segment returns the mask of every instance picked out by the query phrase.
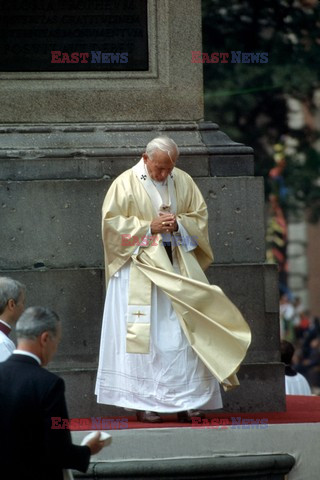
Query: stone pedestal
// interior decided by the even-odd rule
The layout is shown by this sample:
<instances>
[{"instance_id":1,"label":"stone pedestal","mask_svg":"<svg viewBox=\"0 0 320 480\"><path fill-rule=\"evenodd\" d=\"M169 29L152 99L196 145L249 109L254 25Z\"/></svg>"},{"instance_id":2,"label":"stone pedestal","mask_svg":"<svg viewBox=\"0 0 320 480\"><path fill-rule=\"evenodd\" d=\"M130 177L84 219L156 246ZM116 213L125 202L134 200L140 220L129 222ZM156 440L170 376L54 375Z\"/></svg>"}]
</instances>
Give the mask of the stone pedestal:
<instances>
[{"instance_id":1,"label":"stone pedestal","mask_svg":"<svg viewBox=\"0 0 320 480\"><path fill-rule=\"evenodd\" d=\"M158 134L166 134L176 141L181 151L179 167L187 171L199 186L208 204L210 217L210 236L215 256L215 265L207 272L211 282L220 285L240 309L252 328L253 341L246 359L239 373L241 388L224 395L225 408L231 411L280 410L285 408L283 369L279 361L277 273L274 267L265 265L263 198L263 181L253 176L254 170L252 149L232 141L213 123L203 121L202 66L191 62L191 50L201 50L201 1L148 0L149 71L138 72L0 72L0 210L1 218L0 245L0 273L19 279L28 286L27 303L46 305L55 309L62 318L64 334L60 349L50 368L62 374L66 380L70 415L75 417L117 413L115 408L97 405L93 392L98 356L104 294L103 256L100 229L102 200L113 179L138 161L147 143Z\"/></svg>"},{"instance_id":2,"label":"stone pedestal","mask_svg":"<svg viewBox=\"0 0 320 480\"><path fill-rule=\"evenodd\" d=\"M241 388L223 395L225 408L230 411L261 410L278 410L284 407L283 369L279 361L277 274L275 267L264 265L263 185L262 179L252 177L253 161L251 149L232 142L212 123L186 123L139 124L139 130L135 124L106 124L74 126L46 126L0 127L2 137L0 198L2 221L6 227L1 231L1 245L5 245L1 257L1 272L20 279L28 285L28 304L40 304L48 305L58 311L64 323L63 342L51 367L60 372L66 379L71 414L75 416L104 413L115 413L116 409L97 406L93 392L98 355L104 293L103 256L100 231L100 215L103 198L114 177L137 162L145 144L160 132L171 135L181 147L179 166L191 174L201 190L208 205L210 216L209 232L215 255L215 265L209 268L208 275L211 282L219 285L240 309L252 328L253 340L246 361L240 371ZM83 141L79 149L75 145L78 137ZM32 145L39 145L35 155ZM123 146L122 138L126 138L127 146ZM47 130L44 139L42 129Z\"/></svg>"}]
</instances>

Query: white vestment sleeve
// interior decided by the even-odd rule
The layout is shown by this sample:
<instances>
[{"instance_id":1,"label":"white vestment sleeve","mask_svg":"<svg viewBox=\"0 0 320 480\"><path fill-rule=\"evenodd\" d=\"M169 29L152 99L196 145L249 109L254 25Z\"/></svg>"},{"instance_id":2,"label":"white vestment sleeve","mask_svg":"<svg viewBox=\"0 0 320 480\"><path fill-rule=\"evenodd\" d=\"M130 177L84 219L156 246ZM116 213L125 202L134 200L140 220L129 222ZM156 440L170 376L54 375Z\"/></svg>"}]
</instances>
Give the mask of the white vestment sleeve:
<instances>
[{"instance_id":1,"label":"white vestment sleeve","mask_svg":"<svg viewBox=\"0 0 320 480\"><path fill-rule=\"evenodd\" d=\"M6 360L7 358L11 356L15 347L14 343L8 338L1 338L0 341L0 362L2 362Z\"/></svg>"},{"instance_id":2,"label":"white vestment sleeve","mask_svg":"<svg viewBox=\"0 0 320 480\"><path fill-rule=\"evenodd\" d=\"M179 221L177 221L178 225L178 231L174 233L175 242L183 247L186 252L188 252L194 250L197 246L198 245L197 238L194 238L188 234L187 230L184 227Z\"/></svg>"}]
</instances>

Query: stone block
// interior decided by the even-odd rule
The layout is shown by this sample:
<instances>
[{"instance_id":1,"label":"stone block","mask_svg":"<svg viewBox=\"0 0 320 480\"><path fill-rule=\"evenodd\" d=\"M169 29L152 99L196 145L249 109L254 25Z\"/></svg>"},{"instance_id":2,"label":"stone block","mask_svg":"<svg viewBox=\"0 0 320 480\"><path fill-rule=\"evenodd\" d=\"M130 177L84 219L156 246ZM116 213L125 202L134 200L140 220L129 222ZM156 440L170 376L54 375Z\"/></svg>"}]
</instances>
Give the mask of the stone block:
<instances>
[{"instance_id":1,"label":"stone block","mask_svg":"<svg viewBox=\"0 0 320 480\"><path fill-rule=\"evenodd\" d=\"M96 380L96 368L66 369L57 369L50 365L50 370L54 372L64 379L66 387L66 397L68 408L69 418L87 418L103 416L119 416L126 417L129 413L121 408L113 406L98 404L94 393Z\"/></svg>"},{"instance_id":2,"label":"stone block","mask_svg":"<svg viewBox=\"0 0 320 480\"><path fill-rule=\"evenodd\" d=\"M27 291L26 306L40 305L49 307L57 312L62 322L62 339L54 359L50 364L49 368L65 368L70 370L90 367L96 369L99 353L99 347L104 299L104 271L100 270L86 269L62 270L54 269L46 271L20 271L0 272L0 275L7 275L20 281L26 285ZM76 390L73 391L76 397Z\"/></svg>"},{"instance_id":3,"label":"stone block","mask_svg":"<svg viewBox=\"0 0 320 480\"><path fill-rule=\"evenodd\" d=\"M211 176L225 177L246 176L254 176L254 162L253 155L214 155L209 158L210 172Z\"/></svg>"},{"instance_id":4,"label":"stone block","mask_svg":"<svg viewBox=\"0 0 320 480\"><path fill-rule=\"evenodd\" d=\"M0 252L0 269L64 268L77 267L103 267L103 255L101 237L101 209L104 197L112 180L84 180L40 181L0 182L0 200L2 228L0 240L2 245L6 245L6 249ZM209 231L216 262L225 263L262 262L264 258L264 229L260 220L263 209L262 190L262 183L259 179L247 177L235 178L202 178L194 178L206 200L210 214Z\"/></svg>"},{"instance_id":5,"label":"stone block","mask_svg":"<svg viewBox=\"0 0 320 480\"><path fill-rule=\"evenodd\" d=\"M274 313L279 314L279 289L278 270L278 266L274 264L269 264L264 266L264 279L265 293L264 291L265 297L265 311L269 313Z\"/></svg>"},{"instance_id":6,"label":"stone block","mask_svg":"<svg viewBox=\"0 0 320 480\"><path fill-rule=\"evenodd\" d=\"M110 182L102 181L67 181L35 181L0 183L0 202L2 218L2 224L7 226L1 230L1 245L6 245L6 249L0 252L0 269L18 269L57 268L103 266L103 255L101 239L101 209L104 196Z\"/></svg>"},{"instance_id":7,"label":"stone block","mask_svg":"<svg viewBox=\"0 0 320 480\"><path fill-rule=\"evenodd\" d=\"M262 221L264 208L263 193L263 179L251 177L226 178L216 177L197 179L197 183L207 203L209 214L209 234L215 257L215 263L226 263L265 262L265 229Z\"/></svg>"},{"instance_id":8,"label":"stone block","mask_svg":"<svg viewBox=\"0 0 320 480\"><path fill-rule=\"evenodd\" d=\"M277 288L278 284L277 270L273 266L249 265L214 265L206 272L211 284L215 284L219 286L233 303L237 306L250 326L252 333L252 341L245 360L246 363L265 362L276 362L280 361L279 346L279 320L278 307L272 312L268 312L266 306L266 294L267 286L273 291ZM273 285L271 281L273 277Z\"/></svg>"},{"instance_id":9,"label":"stone block","mask_svg":"<svg viewBox=\"0 0 320 480\"><path fill-rule=\"evenodd\" d=\"M223 411L238 412L255 412L286 411L285 394L284 363L258 363L256 364L243 364L240 368L238 375L240 386L228 392L222 392L223 402Z\"/></svg>"}]
</instances>

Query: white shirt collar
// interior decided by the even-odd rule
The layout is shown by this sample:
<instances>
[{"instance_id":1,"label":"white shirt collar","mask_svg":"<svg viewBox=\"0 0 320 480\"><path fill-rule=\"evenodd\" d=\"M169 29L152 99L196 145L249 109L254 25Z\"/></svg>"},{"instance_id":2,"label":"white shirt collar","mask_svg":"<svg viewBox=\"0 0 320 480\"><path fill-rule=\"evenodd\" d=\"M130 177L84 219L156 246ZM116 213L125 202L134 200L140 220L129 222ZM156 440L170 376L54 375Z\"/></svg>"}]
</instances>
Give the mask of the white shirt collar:
<instances>
[{"instance_id":1,"label":"white shirt collar","mask_svg":"<svg viewBox=\"0 0 320 480\"><path fill-rule=\"evenodd\" d=\"M41 361L39 357L34 354L33 353L18 349L15 349L13 352L13 354L17 354L24 355L28 356L34 359L41 365Z\"/></svg>"},{"instance_id":2,"label":"white shirt collar","mask_svg":"<svg viewBox=\"0 0 320 480\"><path fill-rule=\"evenodd\" d=\"M2 319L0 317L0 322L7 326L9 328L10 328L11 331L12 329L11 325L10 325Z\"/></svg>"}]
</instances>

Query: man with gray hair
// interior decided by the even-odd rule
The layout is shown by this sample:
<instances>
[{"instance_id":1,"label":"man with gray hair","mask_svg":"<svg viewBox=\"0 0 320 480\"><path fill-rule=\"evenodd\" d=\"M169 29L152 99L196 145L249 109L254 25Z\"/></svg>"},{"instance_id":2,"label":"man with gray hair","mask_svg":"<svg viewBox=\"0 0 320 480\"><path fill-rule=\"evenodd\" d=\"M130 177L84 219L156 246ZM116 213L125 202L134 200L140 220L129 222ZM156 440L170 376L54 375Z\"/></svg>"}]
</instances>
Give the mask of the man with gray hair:
<instances>
[{"instance_id":1,"label":"man with gray hair","mask_svg":"<svg viewBox=\"0 0 320 480\"><path fill-rule=\"evenodd\" d=\"M84 472L88 469L90 455L97 453L103 448L103 443L99 440L100 432L84 446L73 445L69 428L53 428L55 419L68 422L68 415L64 393L64 381L56 375L41 367L47 365L55 354L61 338L61 323L57 314L48 308L38 307L29 307L22 315L17 323L16 330L18 341L18 347L9 358L0 364L0 432L1 472L4 478L9 478L13 480L29 479L36 480L63 480L63 469L75 468Z\"/></svg>"},{"instance_id":2,"label":"man with gray hair","mask_svg":"<svg viewBox=\"0 0 320 480\"><path fill-rule=\"evenodd\" d=\"M18 281L8 277L0 277L0 362L6 360L12 353L15 347L13 341L9 338L10 332L23 312L25 307L25 286Z\"/></svg>"},{"instance_id":3,"label":"man with gray hair","mask_svg":"<svg viewBox=\"0 0 320 480\"><path fill-rule=\"evenodd\" d=\"M179 420L190 422L193 416L205 416L199 409L216 409L222 406L219 382L226 388L238 385L236 373L250 343L250 331L241 314L218 287L210 285L203 271L211 264L213 257L208 238L208 222L207 207L198 188L189 175L175 166L179 153L176 143L168 137L157 137L148 144L139 163L119 176L110 187L103 204L102 225L107 289L102 329L96 391L98 402L136 410L138 420L146 422L161 422L160 413L177 412Z\"/></svg>"}]
</instances>

